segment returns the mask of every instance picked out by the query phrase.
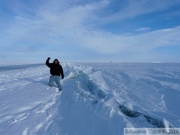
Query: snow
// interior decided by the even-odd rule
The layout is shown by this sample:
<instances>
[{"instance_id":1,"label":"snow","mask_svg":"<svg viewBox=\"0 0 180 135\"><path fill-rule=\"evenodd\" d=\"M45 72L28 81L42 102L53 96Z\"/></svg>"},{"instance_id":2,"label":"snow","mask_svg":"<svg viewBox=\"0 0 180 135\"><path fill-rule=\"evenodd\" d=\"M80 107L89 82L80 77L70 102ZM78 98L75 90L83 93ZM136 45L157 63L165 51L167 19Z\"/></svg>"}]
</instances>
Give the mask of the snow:
<instances>
[{"instance_id":1,"label":"snow","mask_svg":"<svg viewBox=\"0 0 180 135\"><path fill-rule=\"evenodd\" d=\"M122 135L125 128L178 128L180 125L180 110L178 105L180 97L180 64L176 63L100 63L76 63L64 62L62 65L64 70L65 78L61 81L63 89L60 93L57 87L48 87L49 75L49 68L42 64L7 66L0 66L0 134L3 135L82 135Z\"/></svg>"}]
</instances>

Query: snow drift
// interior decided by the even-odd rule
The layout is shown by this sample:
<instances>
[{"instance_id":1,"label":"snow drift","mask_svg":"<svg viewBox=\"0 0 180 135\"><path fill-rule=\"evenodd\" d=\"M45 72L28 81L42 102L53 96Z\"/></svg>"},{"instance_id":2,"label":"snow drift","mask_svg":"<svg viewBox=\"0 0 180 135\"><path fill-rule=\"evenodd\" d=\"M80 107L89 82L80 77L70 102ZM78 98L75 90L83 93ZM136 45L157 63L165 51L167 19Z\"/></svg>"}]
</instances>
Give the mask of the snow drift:
<instances>
[{"instance_id":1,"label":"snow drift","mask_svg":"<svg viewBox=\"0 0 180 135\"><path fill-rule=\"evenodd\" d=\"M122 135L124 128L174 128L180 126L180 110L178 106L180 95L180 64L152 63L114 63L62 63L64 70L65 78L61 81L63 88L62 92L58 92L58 88L48 86L49 74L49 69L44 65L1 66L0 71L0 134L5 135L60 135Z\"/></svg>"}]
</instances>

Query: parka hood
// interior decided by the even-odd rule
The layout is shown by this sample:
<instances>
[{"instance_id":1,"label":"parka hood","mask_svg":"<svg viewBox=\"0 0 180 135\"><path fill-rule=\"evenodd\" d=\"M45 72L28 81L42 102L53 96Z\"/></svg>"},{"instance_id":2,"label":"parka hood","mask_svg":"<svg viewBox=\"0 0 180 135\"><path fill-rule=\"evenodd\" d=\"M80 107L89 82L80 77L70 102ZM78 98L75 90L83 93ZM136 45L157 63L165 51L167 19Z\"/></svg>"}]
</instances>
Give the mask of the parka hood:
<instances>
[{"instance_id":1,"label":"parka hood","mask_svg":"<svg viewBox=\"0 0 180 135\"><path fill-rule=\"evenodd\" d=\"M58 59L54 59L53 63L55 64L55 60L56 62L57 60L59 65L59 60Z\"/></svg>"}]
</instances>

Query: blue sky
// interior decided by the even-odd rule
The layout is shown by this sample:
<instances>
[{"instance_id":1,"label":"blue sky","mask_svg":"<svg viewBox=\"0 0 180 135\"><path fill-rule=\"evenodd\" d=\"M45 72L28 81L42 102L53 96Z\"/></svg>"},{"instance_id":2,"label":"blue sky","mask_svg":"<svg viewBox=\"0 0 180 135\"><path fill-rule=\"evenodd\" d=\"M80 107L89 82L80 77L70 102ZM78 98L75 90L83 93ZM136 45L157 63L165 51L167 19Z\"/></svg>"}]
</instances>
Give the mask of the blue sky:
<instances>
[{"instance_id":1,"label":"blue sky","mask_svg":"<svg viewBox=\"0 0 180 135\"><path fill-rule=\"evenodd\" d=\"M180 62L180 10L180 0L74 0L70 1L62 0L0 0L0 63L35 63L44 62L49 55L53 59L57 58L63 62L70 61L101 62L111 61L128 62Z\"/></svg>"}]
</instances>

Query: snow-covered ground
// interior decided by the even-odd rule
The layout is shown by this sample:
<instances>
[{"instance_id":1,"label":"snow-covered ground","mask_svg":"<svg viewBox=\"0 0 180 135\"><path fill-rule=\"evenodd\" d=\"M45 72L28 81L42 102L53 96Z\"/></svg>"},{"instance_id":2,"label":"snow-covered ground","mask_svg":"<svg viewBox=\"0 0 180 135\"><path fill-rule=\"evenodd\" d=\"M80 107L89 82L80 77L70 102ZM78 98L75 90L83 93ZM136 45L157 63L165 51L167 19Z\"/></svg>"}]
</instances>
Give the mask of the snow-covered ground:
<instances>
[{"instance_id":1,"label":"snow-covered ground","mask_svg":"<svg viewBox=\"0 0 180 135\"><path fill-rule=\"evenodd\" d=\"M49 69L44 65L5 66L0 66L0 135L123 135L124 128L150 128L155 127L166 128L170 127L175 128L180 128L180 109L179 105L180 97L180 64L150 63L115 63L111 62L109 63L62 63L63 69L64 67L65 78L61 81L63 88L62 92L58 92L58 88L48 86L49 74Z\"/></svg>"}]
</instances>

